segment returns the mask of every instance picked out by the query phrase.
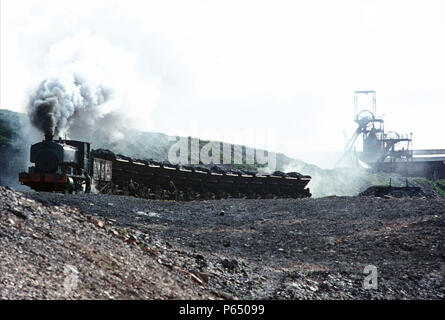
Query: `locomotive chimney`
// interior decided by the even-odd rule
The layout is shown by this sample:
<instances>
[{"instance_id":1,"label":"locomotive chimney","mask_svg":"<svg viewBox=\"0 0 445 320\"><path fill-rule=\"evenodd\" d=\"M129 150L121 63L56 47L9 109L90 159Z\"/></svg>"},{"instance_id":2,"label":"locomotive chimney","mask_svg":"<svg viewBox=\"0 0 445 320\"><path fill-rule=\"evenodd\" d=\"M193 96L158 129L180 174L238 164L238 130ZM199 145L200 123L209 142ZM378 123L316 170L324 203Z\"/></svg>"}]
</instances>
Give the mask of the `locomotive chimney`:
<instances>
[{"instance_id":1,"label":"locomotive chimney","mask_svg":"<svg viewBox=\"0 0 445 320\"><path fill-rule=\"evenodd\" d=\"M45 136L45 141L52 141L53 139L53 134L51 133L46 133Z\"/></svg>"}]
</instances>

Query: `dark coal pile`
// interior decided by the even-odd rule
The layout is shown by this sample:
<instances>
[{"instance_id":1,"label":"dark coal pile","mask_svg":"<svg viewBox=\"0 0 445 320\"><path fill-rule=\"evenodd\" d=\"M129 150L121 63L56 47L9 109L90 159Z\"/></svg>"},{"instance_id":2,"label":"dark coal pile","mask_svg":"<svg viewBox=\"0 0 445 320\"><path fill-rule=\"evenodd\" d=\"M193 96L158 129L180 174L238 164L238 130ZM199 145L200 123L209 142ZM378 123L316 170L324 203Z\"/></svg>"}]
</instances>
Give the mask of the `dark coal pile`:
<instances>
[{"instance_id":1,"label":"dark coal pile","mask_svg":"<svg viewBox=\"0 0 445 320\"><path fill-rule=\"evenodd\" d=\"M410 197L433 198L438 197L438 195L432 191L419 187L412 187L408 186L404 187L382 186L373 186L368 188L364 191L359 194L361 196L389 197L398 197L396 198Z\"/></svg>"},{"instance_id":2,"label":"dark coal pile","mask_svg":"<svg viewBox=\"0 0 445 320\"><path fill-rule=\"evenodd\" d=\"M124 261L131 266L133 276L150 272L154 262L175 281L188 281L186 289L195 290L195 298L203 291L219 298L254 299L445 299L445 236L445 200L441 198L424 198L330 197L315 199L244 200L239 199L181 202L147 200L123 196L101 195L64 195L45 193L29 193L31 198L48 213L57 212L62 206L76 212L76 217L101 222L104 234L109 235L115 232L126 239ZM122 240L101 246L105 235L89 234L90 242L70 243L77 250L95 250L104 254L121 250ZM377 289L364 289L366 275L363 271L369 264L377 268ZM78 232L84 234L86 222L64 227L67 234ZM47 223L61 218L52 216L45 218ZM60 263L72 263L68 254ZM98 292L104 292L105 287L97 286ZM22 249L24 255L34 255ZM28 239L29 244L37 240ZM3 249L2 259L6 256Z\"/></svg>"}]
</instances>

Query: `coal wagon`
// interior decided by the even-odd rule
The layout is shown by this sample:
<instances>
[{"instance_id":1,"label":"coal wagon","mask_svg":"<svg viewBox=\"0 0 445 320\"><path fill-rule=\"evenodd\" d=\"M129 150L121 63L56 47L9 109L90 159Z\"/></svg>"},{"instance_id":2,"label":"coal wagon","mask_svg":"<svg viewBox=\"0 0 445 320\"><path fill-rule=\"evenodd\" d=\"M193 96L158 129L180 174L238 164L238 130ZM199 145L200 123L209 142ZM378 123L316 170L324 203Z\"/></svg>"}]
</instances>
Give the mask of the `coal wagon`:
<instances>
[{"instance_id":1,"label":"coal wagon","mask_svg":"<svg viewBox=\"0 0 445 320\"><path fill-rule=\"evenodd\" d=\"M137 196L148 198L185 200L230 198L294 198L311 197L310 191L307 185L312 178L295 172L291 173L276 172L266 175L260 175L252 172L218 167L207 168L200 166L188 166L174 165L170 163L134 159L121 155L116 155L108 150L99 149L92 152L93 175L96 188L101 192L129 195L133 192ZM174 185L173 193L171 189L172 184Z\"/></svg>"}]
</instances>

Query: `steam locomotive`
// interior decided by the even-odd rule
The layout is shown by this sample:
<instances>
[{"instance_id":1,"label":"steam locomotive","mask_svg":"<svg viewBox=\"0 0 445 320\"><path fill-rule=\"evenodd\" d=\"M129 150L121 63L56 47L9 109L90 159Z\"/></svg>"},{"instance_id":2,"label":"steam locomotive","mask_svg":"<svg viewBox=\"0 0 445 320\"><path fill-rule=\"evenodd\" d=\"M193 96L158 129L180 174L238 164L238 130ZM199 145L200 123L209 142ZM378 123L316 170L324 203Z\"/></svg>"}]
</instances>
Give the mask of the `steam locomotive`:
<instances>
[{"instance_id":1,"label":"steam locomotive","mask_svg":"<svg viewBox=\"0 0 445 320\"><path fill-rule=\"evenodd\" d=\"M19 181L23 184L37 191L58 191L69 192L88 191L89 176L90 168L90 143L86 142L71 140L53 140L53 135L47 134L44 141L32 145L30 149L30 161L36 165L31 167L27 172L23 172L19 174Z\"/></svg>"},{"instance_id":2,"label":"steam locomotive","mask_svg":"<svg viewBox=\"0 0 445 320\"><path fill-rule=\"evenodd\" d=\"M311 196L310 190L306 187L312 178L296 172L290 173L285 173L277 171L269 175L261 175L246 171L217 167L208 168L200 166L194 167L170 164L165 162L161 163L151 160L134 159L121 155L117 155L108 150L99 149L90 151L90 143L71 140L53 140L52 135L46 135L45 140L31 146L30 161L36 165L29 168L28 172L19 173L19 181L37 191L58 191L69 193L88 192L90 186L102 193L133 195L145 198L186 200L216 199L229 197L236 198L270 198L274 197L283 198L302 198ZM170 188L174 185L174 193Z\"/></svg>"}]
</instances>

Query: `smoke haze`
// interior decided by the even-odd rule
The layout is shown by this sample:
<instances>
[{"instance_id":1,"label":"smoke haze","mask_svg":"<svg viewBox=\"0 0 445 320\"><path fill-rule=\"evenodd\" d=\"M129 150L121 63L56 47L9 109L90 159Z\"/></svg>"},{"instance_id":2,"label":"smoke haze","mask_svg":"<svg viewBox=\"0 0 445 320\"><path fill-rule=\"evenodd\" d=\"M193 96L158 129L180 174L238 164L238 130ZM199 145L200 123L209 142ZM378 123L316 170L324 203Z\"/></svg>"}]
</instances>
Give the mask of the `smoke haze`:
<instances>
[{"instance_id":1,"label":"smoke haze","mask_svg":"<svg viewBox=\"0 0 445 320\"><path fill-rule=\"evenodd\" d=\"M113 99L101 105L100 116L120 109L132 122L133 127L142 130L242 144L242 130L275 130L275 139L270 144L257 146L297 158L300 151L308 152L344 149L343 129L349 138L356 128L352 118L354 90L377 90L377 112L385 115L385 125L392 130L403 132L414 131L414 148L442 148L444 133L442 122L445 110L443 106L444 73L444 3L436 0L418 1L329 1L317 0L310 4L303 1L204 1L183 2L179 1L85 1L67 2L43 0L37 1L2 1L1 107L23 112L30 99L26 95L26 88L33 87L29 95L34 95L42 81L50 79L51 71L77 75L113 91Z\"/></svg>"},{"instance_id":2,"label":"smoke haze","mask_svg":"<svg viewBox=\"0 0 445 320\"><path fill-rule=\"evenodd\" d=\"M101 33L93 33L83 28L73 36L69 36L51 46L45 60L47 71L46 75L35 89L31 90L27 106L27 110L31 123L44 134L51 134L65 138L90 141L94 144L99 146L105 142L114 142L124 139L124 131L146 119L145 114L138 111L142 105L148 113L155 107L159 91L156 80L149 77L141 79L138 74L133 55L126 51L113 45ZM42 136L33 138L40 140Z\"/></svg>"}]
</instances>

